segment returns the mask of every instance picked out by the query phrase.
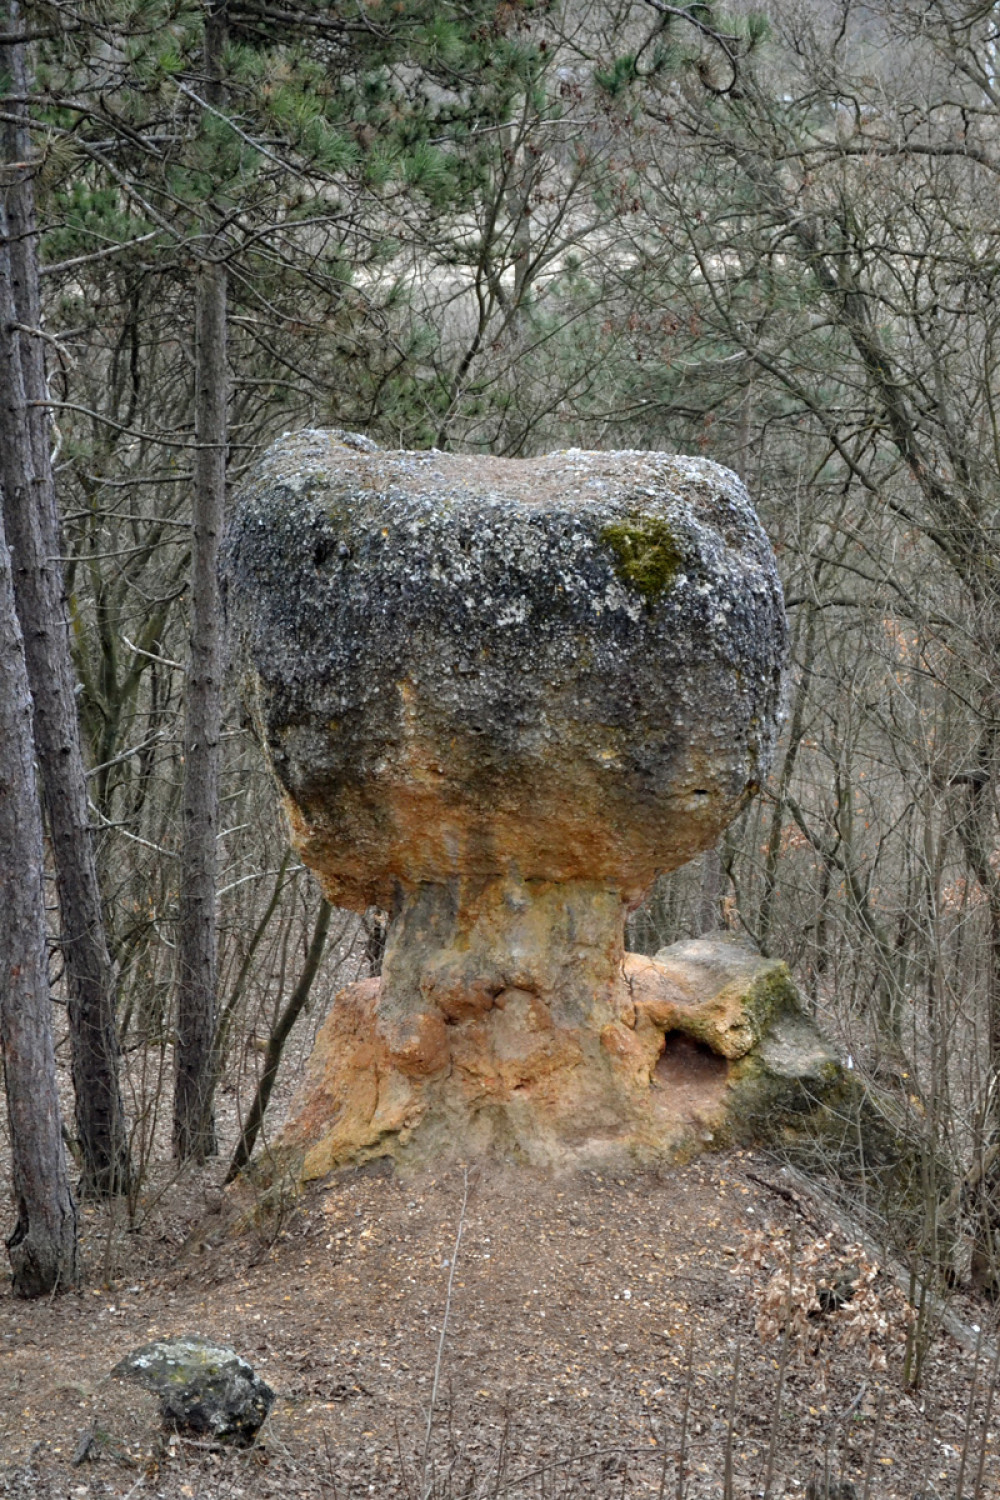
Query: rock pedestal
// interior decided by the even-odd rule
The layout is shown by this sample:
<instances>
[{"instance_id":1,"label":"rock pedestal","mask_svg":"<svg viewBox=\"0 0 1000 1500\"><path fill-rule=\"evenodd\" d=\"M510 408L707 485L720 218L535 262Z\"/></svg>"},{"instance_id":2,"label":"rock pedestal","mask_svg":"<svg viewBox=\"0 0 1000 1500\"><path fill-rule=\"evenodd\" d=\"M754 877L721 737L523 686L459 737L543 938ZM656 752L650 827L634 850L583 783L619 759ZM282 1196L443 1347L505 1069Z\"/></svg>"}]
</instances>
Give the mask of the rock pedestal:
<instances>
[{"instance_id":1,"label":"rock pedestal","mask_svg":"<svg viewBox=\"0 0 1000 1500\"><path fill-rule=\"evenodd\" d=\"M785 648L785 618L772 553L739 479L709 461L651 453L562 453L525 461L383 451L359 436L309 431L281 440L264 459L240 499L226 540L224 569L234 650L249 716L283 794L295 844L333 902L361 910L374 902L393 913L381 985L359 985L337 997L327 1031L343 1055L314 1085L327 1102L306 1104L288 1139L319 1130L324 1168L375 1151L419 1155L496 1148L539 1161L658 1153L664 1134L650 1114L651 1079L667 1030L640 1024L623 943L624 916L658 876L711 845L760 784L773 747Z\"/></svg>"},{"instance_id":2,"label":"rock pedestal","mask_svg":"<svg viewBox=\"0 0 1000 1500\"><path fill-rule=\"evenodd\" d=\"M656 1163L706 1149L795 1136L816 1108L843 1088L841 1064L802 1009L786 967L719 935L672 945L653 958L628 953L587 1014L569 1017L543 988L506 988L477 1010L446 1021L427 1007L418 1026L405 1040L391 1039L381 1013L389 979L358 982L339 994L319 1034L307 1074L276 1152L278 1168L308 1181L343 1165L390 1155L402 1164L425 1166L449 1158L468 1159L489 1153L547 1168L583 1166L617 1169ZM591 973L610 972L604 959Z\"/></svg>"}]
</instances>

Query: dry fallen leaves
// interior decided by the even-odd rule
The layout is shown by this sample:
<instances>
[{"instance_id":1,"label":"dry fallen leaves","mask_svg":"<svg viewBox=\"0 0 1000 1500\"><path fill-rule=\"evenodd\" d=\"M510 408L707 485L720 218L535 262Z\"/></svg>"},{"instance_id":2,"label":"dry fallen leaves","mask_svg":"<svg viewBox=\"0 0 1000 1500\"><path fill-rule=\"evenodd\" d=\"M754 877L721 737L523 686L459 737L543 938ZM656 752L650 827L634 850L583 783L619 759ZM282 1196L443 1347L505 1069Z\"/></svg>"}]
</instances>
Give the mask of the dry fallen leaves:
<instances>
[{"instance_id":1,"label":"dry fallen leaves","mask_svg":"<svg viewBox=\"0 0 1000 1500\"><path fill-rule=\"evenodd\" d=\"M816 1357L837 1348L867 1346L868 1363L872 1369L885 1369L890 1346L904 1342L914 1313L895 1285L865 1253L861 1245L845 1242L834 1232L798 1245L791 1236L767 1226L747 1235L732 1274L752 1278L751 1295L756 1303L756 1327L763 1341L774 1341L787 1330L795 1351Z\"/></svg>"}]
</instances>

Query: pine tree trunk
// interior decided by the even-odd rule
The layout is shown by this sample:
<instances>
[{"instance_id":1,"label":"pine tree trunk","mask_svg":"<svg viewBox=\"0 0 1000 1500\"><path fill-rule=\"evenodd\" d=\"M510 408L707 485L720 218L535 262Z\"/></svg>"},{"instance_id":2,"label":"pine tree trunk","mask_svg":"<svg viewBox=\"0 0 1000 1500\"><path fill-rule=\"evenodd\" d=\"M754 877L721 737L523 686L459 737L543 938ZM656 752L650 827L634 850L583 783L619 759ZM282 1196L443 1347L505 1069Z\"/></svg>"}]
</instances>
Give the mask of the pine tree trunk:
<instances>
[{"instance_id":1,"label":"pine tree trunk","mask_svg":"<svg viewBox=\"0 0 1000 1500\"><path fill-rule=\"evenodd\" d=\"M0 274L0 378L5 391L0 469L6 533L13 556L15 593L34 708L34 736L51 839L61 918L61 939L68 989L76 1129L83 1157L83 1191L102 1196L126 1190L129 1177L128 1147L119 1085L114 973L107 947L87 805L86 785L65 605L58 516L50 457L50 429L42 340L36 335L14 329L38 329L41 321L33 187L29 169L12 171L4 192L6 219ZM3 125L4 156L8 162L30 162L30 140L25 117ZM0 63L11 75L15 94L25 95L28 83L22 45L0 47ZM4 6L7 28L20 28L19 6Z\"/></svg>"},{"instance_id":2,"label":"pine tree trunk","mask_svg":"<svg viewBox=\"0 0 1000 1500\"><path fill-rule=\"evenodd\" d=\"M183 815L177 955L177 1027L175 1052L174 1149L178 1159L202 1161L217 1151L213 1107L216 1074L215 1041L217 1001L216 848L218 829L222 672L222 618L217 563L224 513L227 433L227 274L209 227L213 207L206 209L206 258L200 267L195 290L195 434L190 660L186 710ZM212 4L206 19L204 52L206 101L219 109L225 102L221 77L225 30L225 4Z\"/></svg>"},{"instance_id":3,"label":"pine tree trunk","mask_svg":"<svg viewBox=\"0 0 1000 1500\"><path fill-rule=\"evenodd\" d=\"M177 1157L202 1161L216 1151L213 1109L217 963L216 890L222 663L221 604L217 574L218 547L223 523L226 443L226 273L223 265L208 263L200 270L196 292L196 430L190 656L184 755L183 837L180 866L174 1146Z\"/></svg>"},{"instance_id":4,"label":"pine tree trunk","mask_svg":"<svg viewBox=\"0 0 1000 1500\"><path fill-rule=\"evenodd\" d=\"M69 1184L61 1132L48 988L43 879L43 834L35 784L31 708L22 638L15 609L10 553L0 521L0 905L0 1045L3 1055L12 1158L13 1195L18 1219L7 1241L16 1296L41 1296L73 1286L77 1278L76 1212Z\"/></svg>"}]
</instances>

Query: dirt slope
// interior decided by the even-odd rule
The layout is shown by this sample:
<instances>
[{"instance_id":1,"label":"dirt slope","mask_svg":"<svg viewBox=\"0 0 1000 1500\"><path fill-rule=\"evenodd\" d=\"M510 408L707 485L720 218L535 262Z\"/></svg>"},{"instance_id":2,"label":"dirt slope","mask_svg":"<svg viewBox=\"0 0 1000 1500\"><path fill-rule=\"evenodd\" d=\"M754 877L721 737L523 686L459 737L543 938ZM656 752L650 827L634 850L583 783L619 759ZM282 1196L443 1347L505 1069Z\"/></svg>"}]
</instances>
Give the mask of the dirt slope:
<instances>
[{"instance_id":1,"label":"dirt slope","mask_svg":"<svg viewBox=\"0 0 1000 1500\"><path fill-rule=\"evenodd\" d=\"M721 1496L734 1356L742 1354L732 1446L735 1496L762 1493L774 1416L781 1339L764 1340L758 1326L788 1294L771 1281L794 1223L800 1273L825 1226L753 1179L777 1179L774 1168L745 1153L621 1180L587 1174L559 1180L499 1166L403 1180L371 1170L338 1177L244 1234L219 1233L224 1216L204 1218L180 1248L165 1229L159 1247L136 1247L130 1275L42 1305L0 1297L0 1495L177 1497L418 1496L488 1495L608 1497L676 1495L686 1390L690 1396L683 1457L687 1500ZM944 1335L936 1343L921 1392L904 1395L898 1367L904 1326L886 1279L876 1277L855 1306L800 1320L803 1333L790 1344L774 1458L773 1495L801 1495L824 1464L879 1497L954 1496L967 1432L964 1495L1000 1495L1000 1443L995 1416L983 1448L986 1370L968 1413L973 1356ZM242 1455L160 1437L153 1399L106 1378L118 1358L154 1336L193 1331L230 1343L252 1361L279 1394L258 1448ZM427 1462L424 1438L439 1352L440 1370ZM853 1258L835 1240L821 1267ZM86 1460L72 1466L88 1432L95 1434Z\"/></svg>"}]
</instances>

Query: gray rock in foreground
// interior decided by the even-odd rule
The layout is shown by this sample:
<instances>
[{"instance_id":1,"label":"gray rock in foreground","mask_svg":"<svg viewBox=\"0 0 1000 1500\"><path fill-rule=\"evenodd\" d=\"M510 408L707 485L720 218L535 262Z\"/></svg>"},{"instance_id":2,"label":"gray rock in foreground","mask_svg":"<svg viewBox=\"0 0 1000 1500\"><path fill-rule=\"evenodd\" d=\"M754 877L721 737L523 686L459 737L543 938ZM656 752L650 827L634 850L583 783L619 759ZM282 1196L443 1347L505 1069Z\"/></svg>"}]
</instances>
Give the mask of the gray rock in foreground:
<instances>
[{"instance_id":1,"label":"gray rock in foreground","mask_svg":"<svg viewBox=\"0 0 1000 1500\"><path fill-rule=\"evenodd\" d=\"M153 1342L130 1353L111 1371L117 1377L138 1383L159 1397L164 1424L170 1427L241 1444L251 1444L275 1401L275 1393L235 1351L194 1334Z\"/></svg>"}]
</instances>

